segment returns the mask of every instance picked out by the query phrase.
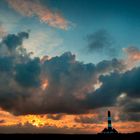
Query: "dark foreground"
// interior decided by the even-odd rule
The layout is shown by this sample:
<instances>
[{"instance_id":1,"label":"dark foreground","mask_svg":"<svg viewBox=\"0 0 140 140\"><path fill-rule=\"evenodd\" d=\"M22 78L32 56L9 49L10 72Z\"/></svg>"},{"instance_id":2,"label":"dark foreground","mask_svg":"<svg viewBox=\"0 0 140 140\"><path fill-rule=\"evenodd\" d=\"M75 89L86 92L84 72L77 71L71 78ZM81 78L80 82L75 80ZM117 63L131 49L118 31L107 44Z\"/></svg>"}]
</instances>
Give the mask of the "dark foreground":
<instances>
[{"instance_id":1,"label":"dark foreground","mask_svg":"<svg viewBox=\"0 0 140 140\"><path fill-rule=\"evenodd\" d=\"M43 137L43 140L46 139L46 140L52 138L50 139L54 139L56 138L57 140L63 138L66 140L69 139L74 140L72 139L77 139L77 140L81 138L85 139L86 140L97 140L95 139L100 140L140 140L140 133L133 133L129 134L0 134L1 139L2 137L7 138L5 137L14 138L18 138L16 139L25 138L42 139Z\"/></svg>"}]
</instances>

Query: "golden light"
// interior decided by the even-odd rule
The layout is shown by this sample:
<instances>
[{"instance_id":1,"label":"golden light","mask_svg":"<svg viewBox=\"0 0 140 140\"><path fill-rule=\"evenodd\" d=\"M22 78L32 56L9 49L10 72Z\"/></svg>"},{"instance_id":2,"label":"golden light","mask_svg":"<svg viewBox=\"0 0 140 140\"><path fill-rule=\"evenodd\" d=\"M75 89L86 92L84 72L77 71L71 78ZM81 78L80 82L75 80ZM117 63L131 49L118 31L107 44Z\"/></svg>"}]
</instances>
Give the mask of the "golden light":
<instances>
[{"instance_id":1,"label":"golden light","mask_svg":"<svg viewBox=\"0 0 140 140\"><path fill-rule=\"evenodd\" d=\"M63 115L65 116L58 120L55 120L47 117L47 114L41 115L31 115L19 116L15 116L11 114L8 112L4 111L0 109L0 120L4 120L3 123L0 123L0 126L15 126L19 124L21 124L21 127L26 125L28 123L38 128L38 129L40 128L49 127L47 126L55 127L59 129L59 128L72 129L70 130L74 129L83 130L88 133L99 132L105 127L106 127L106 122L100 123L81 123L75 122L75 118L78 117L79 117L82 115ZM140 130L140 123L138 122L131 122L133 121L127 122L123 122L117 121L119 122L113 122L113 126L120 132L134 132ZM85 117L91 117L95 118L99 115L97 114L93 114L93 113L91 114L83 114L82 116ZM58 114L53 114L56 115Z\"/></svg>"},{"instance_id":2,"label":"golden light","mask_svg":"<svg viewBox=\"0 0 140 140\"><path fill-rule=\"evenodd\" d=\"M45 126L46 122L46 118L40 115L27 115L25 116L21 116L20 118L22 123L25 124L28 122L28 123L32 124L32 125L37 127L41 127Z\"/></svg>"},{"instance_id":3,"label":"golden light","mask_svg":"<svg viewBox=\"0 0 140 140\"><path fill-rule=\"evenodd\" d=\"M140 60L140 53L135 54L133 56L133 60L137 61Z\"/></svg>"},{"instance_id":4,"label":"golden light","mask_svg":"<svg viewBox=\"0 0 140 140\"><path fill-rule=\"evenodd\" d=\"M41 59L41 63L45 63L44 62L51 59L53 57L47 56L43 56Z\"/></svg>"},{"instance_id":5,"label":"golden light","mask_svg":"<svg viewBox=\"0 0 140 140\"><path fill-rule=\"evenodd\" d=\"M48 80L45 80L43 81L41 86L42 90L46 90L48 86Z\"/></svg>"},{"instance_id":6,"label":"golden light","mask_svg":"<svg viewBox=\"0 0 140 140\"><path fill-rule=\"evenodd\" d=\"M94 85L94 89L96 90L100 88L102 84L100 81L96 81L98 82Z\"/></svg>"}]
</instances>

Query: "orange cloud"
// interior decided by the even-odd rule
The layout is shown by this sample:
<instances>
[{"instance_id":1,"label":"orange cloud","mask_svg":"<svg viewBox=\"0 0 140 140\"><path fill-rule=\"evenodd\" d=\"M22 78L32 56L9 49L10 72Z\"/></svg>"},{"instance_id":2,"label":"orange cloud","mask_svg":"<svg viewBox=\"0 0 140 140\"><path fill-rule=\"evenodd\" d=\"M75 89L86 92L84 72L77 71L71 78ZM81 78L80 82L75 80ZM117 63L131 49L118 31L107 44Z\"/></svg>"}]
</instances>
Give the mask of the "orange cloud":
<instances>
[{"instance_id":1,"label":"orange cloud","mask_svg":"<svg viewBox=\"0 0 140 140\"><path fill-rule=\"evenodd\" d=\"M96 133L101 132L102 129L106 127L107 127L107 122L97 123L79 123L75 122L75 118L80 117L87 117L89 118L98 116L98 114L91 114L73 115L69 115L63 114L62 113L63 117L57 120L52 119L49 117L47 117L47 114L41 115L31 115L19 116L15 116L6 111L0 110L0 120L5 120L0 122L0 130L4 127L6 131L6 127L9 128L16 127L20 126L20 130L21 129L26 127L27 131L29 128L31 132L32 131L34 131L30 129L34 129L36 128L37 132L44 132L44 129L46 129L45 132L46 133L51 131L47 129L50 128L54 128L58 130L61 130L61 133ZM124 133L135 132L140 130L140 122L126 121L128 122L113 122L113 127L117 129L120 132ZM54 114L55 116L58 114ZM53 131L55 130L51 130ZM52 132L54 133L56 132ZM11 131L12 133L12 130ZM70 131L67 131L68 130Z\"/></svg>"},{"instance_id":2,"label":"orange cloud","mask_svg":"<svg viewBox=\"0 0 140 140\"><path fill-rule=\"evenodd\" d=\"M42 80L42 85L41 86L42 90L46 90L46 89L48 86L48 80L44 80L43 82Z\"/></svg>"},{"instance_id":3,"label":"orange cloud","mask_svg":"<svg viewBox=\"0 0 140 140\"><path fill-rule=\"evenodd\" d=\"M32 1L34 0L7 0L7 1L13 9L14 9L22 15L25 16L29 16L29 17L33 16L37 16L41 22L47 23L50 26L66 30L68 27L68 21L64 19L64 18L60 13L52 11L52 10L45 6L40 3L40 2L36 0Z\"/></svg>"},{"instance_id":4,"label":"orange cloud","mask_svg":"<svg viewBox=\"0 0 140 140\"><path fill-rule=\"evenodd\" d=\"M129 48L125 48L122 50L126 53L127 57L124 61L124 62L127 66L127 67L131 69L132 68L137 65L140 61L140 50L138 48L134 47L127 47Z\"/></svg>"}]
</instances>

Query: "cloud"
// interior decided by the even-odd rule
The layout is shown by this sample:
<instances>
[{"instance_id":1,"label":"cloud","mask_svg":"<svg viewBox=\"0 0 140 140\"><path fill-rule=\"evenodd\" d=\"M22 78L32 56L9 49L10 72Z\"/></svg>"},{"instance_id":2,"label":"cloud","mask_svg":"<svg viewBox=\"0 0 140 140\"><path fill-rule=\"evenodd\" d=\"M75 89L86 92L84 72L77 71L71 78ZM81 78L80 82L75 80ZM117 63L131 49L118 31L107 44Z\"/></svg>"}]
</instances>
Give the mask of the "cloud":
<instances>
[{"instance_id":1,"label":"cloud","mask_svg":"<svg viewBox=\"0 0 140 140\"><path fill-rule=\"evenodd\" d=\"M93 83L97 81L95 80L96 73L95 66L92 64L84 64L80 62L76 61L75 56L69 52L62 54L64 55L54 57L48 60L48 59L42 63L39 58L35 58L31 59L30 56L22 46L23 40L28 37L28 33L19 33L16 35L8 35L4 37L0 45L4 48L7 48L4 53L0 55L1 74L1 78L0 83L2 83L0 89L1 92L0 97L0 106L4 109L16 115L27 114L35 114L68 112L66 113L79 113L83 111L79 109L80 106L78 100L78 98L88 90L90 91L93 87ZM47 85L46 90L42 89L42 85L41 85L44 81L48 81ZM56 98L58 99L55 101L51 99ZM71 104L73 101L73 107ZM65 104L65 106L62 105Z\"/></svg>"},{"instance_id":2,"label":"cloud","mask_svg":"<svg viewBox=\"0 0 140 140\"><path fill-rule=\"evenodd\" d=\"M93 116L88 117L90 116L78 116L80 117L76 117L75 120L77 123L83 123L88 124L97 123L97 119Z\"/></svg>"},{"instance_id":3,"label":"cloud","mask_svg":"<svg viewBox=\"0 0 140 140\"><path fill-rule=\"evenodd\" d=\"M2 43L6 45L10 51L11 50L12 50L21 45L22 45L24 39L28 39L29 35L29 34L25 32L21 32L21 33L16 34L18 35L10 34L8 36L4 37L4 38Z\"/></svg>"},{"instance_id":4,"label":"cloud","mask_svg":"<svg viewBox=\"0 0 140 140\"><path fill-rule=\"evenodd\" d=\"M76 128L72 127L74 128L69 128L66 126L64 126L61 128L54 125L55 126L48 125L44 126L37 128L39 127L34 126L31 124L27 122L25 125L20 124L20 123L15 125L9 126L0 126L0 132L6 134L16 133L17 134L29 134L33 133L31 134L36 133L38 134L42 133L47 134L45 133L52 134L76 134L89 133L85 130Z\"/></svg>"},{"instance_id":5,"label":"cloud","mask_svg":"<svg viewBox=\"0 0 140 140\"><path fill-rule=\"evenodd\" d=\"M123 50L126 54L126 59L124 59L124 63L126 64L129 69L132 69L134 66L139 65L140 61L140 52L139 48L135 47L127 47L129 48L124 48Z\"/></svg>"},{"instance_id":6,"label":"cloud","mask_svg":"<svg viewBox=\"0 0 140 140\"><path fill-rule=\"evenodd\" d=\"M1 73L0 74L1 77L0 82L1 86L0 87L1 94L0 95L0 99L1 101L0 106L7 110L11 111L13 110L9 108L17 107L16 106L20 101L21 99L28 98L29 96L29 90L23 87L27 86L26 87L28 88L29 87L31 88L35 86L39 83L38 76L40 76L39 71L39 64L37 63L40 63L38 59L31 59L30 56L22 46L23 40L28 38L29 36L29 34L25 32L21 32L16 35L15 34L11 34L4 37L0 44L0 70ZM27 77L31 79L26 79ZM14 107L9 107L12 105ZM17 103L16 101L17 99Z\"/></svg>"},{"instance_id":7,"label":"cloud","mask_svg":"<svg viewBox=\"0 0 140 140\"><path fill-rule=\"evenodd\" d=\"M1 103L0 106L4 109L16 115L36 114L53 113L64 113L73 114L87 112L86 108L84 106L81 101L88 93L95 90L94 86L98 81L98 76L103 73L110 72L108 71L113 71L118 68L112 65L118 63L116 59L115 63L114 60L107 61L107 63L102 62L96 66L90 63L89 64L85 64L76 60L76 56L70 52L67 52L59 56L53 57L49 59L45 59L42 63L39 58L30 58L30 53L27 53L26 49L23 48L23 40L29 36L29 34L23 32L16 35L7 35L2 41L0 45L7 49L0 55L1 77L0 83L1 83L0 91L1 89L0 99ZM47 83L43 89L42 84L46 83ZM12 52L10 51L12 47ZM52 100L57 99L58 100Z\"/></svg>"},{"instance_id":8,"label":"cloud","mask_svg":"<svg viewBox=\"0 0 140 140\"><path fill-rule=\"evenodd\" d=\"M96 67L97 71L101 73L105 73L106 72L107 73L115 70L116 71L123 71L126 67L126 65L122 62L124 61L120 60L113 58L115 59L109 60L104 60L98 63L97 63Z\"/></svg>"},{"instance_id":9,"label":"cloud","mask_svg":"<svg viewBox=\"0 0 140 140\"><path fill-rule=\"evenodd\" d=\"M0 38L1 38L6 35L6 29L4 28L2 23L0 21Z\"/></svg>"},{"instance_id":10,"label":"cloud","mask_svg":"<svg viewBox=\"0 0 140 140\"><path fill-rule=\"evenodd\" d=\"M104 60L95 65L91 63L85 64L76 60L76 55L72 54L71 52L67 52L59 56L52 57L48 59L40 60L40 58L31 58L29 53L23 47L23 40L29 38L29 33L23 32L16 34L8 35L4 37L0 44L0 101L0 107L5 110L15 115L40 114L44 114L49 113L48 117L55 120L57 119L61 119L61 115L54 116L53 114L61 113L72 114L80 114L87 113L94 109L108 107L120 107L123 112L128 112L129 115L132 111L135 113L139 113L139 94L140 90L139 86L140 72L140 67L137 67L130 70L127 70L122 60L115 59L109 60ZM77 120L89 121L90 123L90 118L81 118ZM98 83L102 84L97 88L94 87ZM135 118L129 116L126 118Z\"/></svg>"},{"instance_id":11,"label":"cloud","mask_svg":"<svg viewBox=\"0 0 140 140\"><path fill-rule=\"evenodd\" d=\"M108 75L100 76L99 80L102 84L101 87L94 92L87 95L86 99L85 98L84 103L86 100L87 107L89 109L95 109L105 107L110 107L114 106L118 107L122 109L122 111L121 113L127 114L127 117L124 117L131 120L133 119L135 122L134 117L131 117L133 113L134 114L138 114L140 112L139 108L140 104L140 93L139 95L140 90L139 85L140 73L140 69L139 67L137 68L133 68L132 70L124 72L125 73L114 72Z\"/></svg>"},{"instance_id":12,"label":"cloud","mask_svg":"<svg viewBox=\"0 0 140 140\"><path fill-rule=\"evenodd\" d=\"M17 64L16 67L16 73L15 78L17 82L21 85L25 87L29 87L33 86L34 87L38 87L40 84L40 74L41 70L40 65L40 60L37 58L33 60L31 60L28 62L24 64L25 63L21 64Z\"/></svg>"},{"instance_id":13,"label":"cloud","mask_svg":"<svg viewBox=\"0 0 140 140\"><path fill-rule=\"evenodd\" d=\"M0 72L10 72L13 68L13 63L12 60L13 62L12 58L8 57L10 58L4 57L0 57Z\"/></svg>"},{"instance_id":14,"label":"cloud","mask_svg":"<svg viewBox=\"0 0 140 140\"><path fill-rule=\"evenodd\" d=\"M5 120L0 120L0 124L3 123L5 123Z\"/></svg>"},{"instance_id":15,"label":"cloud","mask_svg":"<svg viewBox=\"0 0 140 140\"><path fill-rule=\"evenodd\" d=\"M115 105L117 97L123 93L126 93L128 97L136 98L138 97L139 99L139 91L140 89L138 85L139 81L140 72L140 68L135 68L130 71L124 72L126 73L121 73L115 72L108 75L102 76L100 76L99 80L102 84L100 88L96 90L93 94L88 94L87 97L89 101L89 102L86 103L91 103L91 107L92 106L96 108L97 107L106 106L110 106ZM98 102L100 100L103 102Z\"/></svg>"},{"instance_id":16,"label":"cloud","mask_svg":"<svg viewBox=\"0 0 140 140\"><path fill-rule=\"evenodd\" d=\"M47 117L48 119L59 120L63 118L64 114L48 114Z\"/></svg>"},{"instance_id":17,"label":"cloud","mask_svg":"<svg viewBox=\"0 0 140 140\"><path fill-rule=\"evenodd\" d=\"M87 50L91 53L95 52L104 53L108 54L112 56L116 55L116 50L112 45L114 41L113 40L110 34L104 29L101 29L97 31L92 34L87 35L86 39L88 44L87 46Z\"/></svg>"},{"instance_id":18,"label":"cloud","mask_svg":"<svg viewBox=\"0 0 140 140\"><path fill-rule=\"evenodd\" d=\"M129 48L124 48L124 50L127 54L129 58L135 61L136 61L140 60L140 50L136 47L127 47Z\"/></svg>"},{"instance_id":19,"label":"cloud","mask_svg":"<svg viewBox=\"0 0 140 140\"><path fill-rule=\"evenodd\" d=\"M24 48L26 48L28 52L33 52L33 55L31 56L44 57L42 56L47 55L52 56L51 52L52 53L53 51L53 56L57 55L58 55L60 50L62 49L63 39L57 35L57 34L52 31L48 31L46 28L46 30L42 29L41 31L37 30L34 30L30 32L30 37L29 39L24 41L23 44ZM60 46L62 47L59 47Z\"/></svg>"},{"instance_id":20,"label":"cloud","mask_svg":"<svg viewBox=\"0 0 140 140\"><path fill-rule=\"evenodd\" d=\"M50 26L66 30L68 28L69 24L67 20L65 20L61 14L50 9L39 2L40 1L34 0L7 0L7 1L13 9L20 13L21 15L30 17L34 16L38 17L40 21L46 23Z\"/></svg>"},{"instance_id":21,"label":"cloud","mask_svg":"<svg viewBox=\"0 0 140 140\"><path fill-rule=\"evenodd\" d=\"M134 121L139 122L140 120L139 115L140 117L140 113L139 112L137 113L128 113L125 118L126 118L126 120L130 121Z\"/></svg>"}]
</instances>

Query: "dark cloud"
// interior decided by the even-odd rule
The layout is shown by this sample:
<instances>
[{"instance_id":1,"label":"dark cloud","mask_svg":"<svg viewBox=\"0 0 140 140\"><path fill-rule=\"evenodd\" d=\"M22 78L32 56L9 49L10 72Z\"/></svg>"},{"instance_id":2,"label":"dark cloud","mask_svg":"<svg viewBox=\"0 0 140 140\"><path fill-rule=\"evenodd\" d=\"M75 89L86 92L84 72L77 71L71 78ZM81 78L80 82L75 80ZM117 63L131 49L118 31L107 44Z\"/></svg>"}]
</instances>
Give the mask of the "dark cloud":
<instances>
[{"instance_id":1,"label":"dark cloud","mask_svg":"<svg viewBox=\"0 0 140 140\"><path fill-rule=\"evenodd\" d=\"M12 57L0 57L0 72L8 72L12 70L13 68L13 61Z\"/></svg>"},{"instance_id":2,"label":"dark cloud","mask_svg":"<svg viewBox=\"0 0 140 140\"><path fill-rule=\"evenodd\" d=\"M120 85L120 79L121 79L119 74L117 73L112 73L111 75L101 76L100 75L100 79L99 77L101 83L102 83L101 87L94 92L92 93L87 94L86 100L85 100L88 107L92 109L92 108L96 109L95 108L111 106L115 105L117 97L118 97L121 92L119 87Z\"/></svg>"},{"instance_id":3,"label":"dark cloud","mask_svg":"<svg viewBox=\"0 0 140 140\"><path fill-rule=\"evenodd\" d=\"M96 123L97 125L97 119L95 117L91 116L93 117L81 116L80 117L76 117L75 120L75 122L80 123L92 124Z\"/></svg>"},{"instance_id":4,"label":"dark cloud","mask_svg":"<svg viewBox=\"0 0 140 140\"><path fill-rule=\"evenodd\" d=\"M100 53L104 52L112 56L116 55L116 49L111 45L114 43L113 39L109 33L104 29L101 29L97 31L92 34L87 35L87 39L86 37L88 43L87 48L90 53L94 52L98 52Z\"/></svg>"},{"instance_id":5,"label":"dark cloud","mask_svg":"<svg viewBox=\"0 0 140 140\"><path fill-rule=\"evenodd\" d=\"M101 75L99 79L101 83L102 81L102 86L94 92L89 94L87 94L87 99L85 99L87 106L87 108L92 109L94 109L104 107L119 106L123 111L123 113L126 113L128 117L132 118L134 117L131 117L133 113L139 113L140 111L139 106L140 108L140 102L139 104L140 96L139 92L140 88L138 85L138 84L140 81L140 68L138 67L124 73L120 73L116 72L108 75L102 76ZM131 113L130 115L129 117L129 113Z\"/></svg>"},{"instance_id":6,"label":"dark cloud","mask_svg":"<svg viewBox=\"0 0 140 140\"><path fill-rule=\"evenodd\" d=\"M5 123L5 120L0 120L0 124L3 123Z\"/></svg>"},{"instance_id":7,"label":"dark cloud","mask_svg":"<svg viewBox=\"0 0 140 140\"><path fill-rule=\"evenodd\" d=\"M116 71L123 71L126 67L124 63L120 60L116 59L111 59L113 60L104 60L98 63L96 66L97 71L102 74L103 73L107 73L115 70Z\"/></svg>"},{"instance_id":8,"label":"dark cloud","mask_svg":"<svg viewBox=\"0 0 140 140\"><path fill-rule=\"evenodd\" d=\"M140 67L136 68L135 68L131 70L124 73L121 79L121 87L122 91L127 93L127 95L131 97L135 97L140 98L140 93L139 95L140 91L140 85L139 87L140 78Z\"/></svg>"},{"instance_id":9,"label":"dark cloud","mask_svg":"<svg viewBox=\"0 0 140 140\"><path fill-rule=\"evenodd\" d=\"M140 120L139 115L140 117L140 112L122 112L119 117L120 117L120 120L125 122L126 121L132 121L139 122Z\"/></svg>"},{"instance_id":10,"label":"dark cloud","mask_svg":"<svg viewBox=\"0 0 140 140\"><path fill-rule=\"evenodd\" d=\"M7 35L9 36L4 37L3 41L3 45L4 44L9 48L7 49L12 50L21 45L22 45L23 40L28 38L29 36L29 34L25 32L21 32L21 33L16 34L18 35L12 34Z\"/></svg>"},{"instance_id":11,"label":"dark cloud","mask_svg":"<svg viewBox=\"0 0 140 140\"><path fill-rule=\"evenodd\" d=\"M21 112L22 112L23 108L21 108L21 107L25 100L32 96L32 92L28 90L34 90L33 87L36 87L40 82L39 75L40 77L40 62L39 58L37 58L31 59L29 55L23 47L22 49L22 42L24 38L28 38L28 33L24 32L22 32L15 35L9 35L5 36L0 44L0 93L0 106L4 109L14 114L18 114L18 113L19 107ZM26 88L23 87L28 87Z\"/></svg>"},{"instance_id":12,"label":"dark cloud","mask_svg":"<svg viewBox=\"0 0 140 140\"><path fill-rule=\"evenodd\" d=\"M39 90L35 91L40 93L33 94L32 99L28 100L28 101L24 99L24 104L23 102L22 106L27 106L26 109L19 108L14 109L14 112L17 112L17 114L32 114L57 113L78 114L84 113L89 111L88 110L85 105L82 101L85 97L90 91L94 91L94 84L96 84L98 80L98 76L102 73L107 72L107 66L111 65L108 71L112 71L118 68L116 68L112 66L112 61L108 61L107 65L103 63L103 70L98 70L101 69L93 64L85 64L76 60L75 55L74 55L69 52L65 53L60 56L57 56L45 61L41 66L41 74L42 80L46 80L48 81L48 85L46 89L47 90ZM30 105L31 101L34 106ZM90 104L90 102L87 103ZM96 109L96 104L95 107Z\"/></svg>"},{"instance_id":13,"label":"dark cloud","mask_svg":"<svg viewBox=\"0 0 140 140\"><path fill-rule=\"evenodd\" d=\"M118 99L118 106L121 107L122 112L120 114L120 120L127 121L140 121L139 117L138 117L140 114L140 98L135 97L137 98L132 97L134 98L128 96L125 94L126 95Z\"/></svg>"},{"instance_id":14,"label":"dark cloud","mask_svg":"<svg viewBox=\"0 0 140 140\"><path fill-rule=\"evenodd\" d=\"M33 59L35 60L30 60L30 61L24 64L17 64L16 67L16 73L15 78L17 82L21 85L25 87L36 87L40 85L40 74L41 70L40 65L40 60L37 58Z\"/></svg>"},{"instance_id":15,"label":"dark cloud","mask_svg":"<svg viewBox=\"0 0 140 140\"><path fill-rule=\"evenodd\" d=\"M58 113L58 112L65 113L65 112L70 113L78 113L83 112L83 110L80 106L78 99L83 94L89 90L93 89L93 84L96 83L97 78L96 77L96 73L95 66L92 64L84 64L80 62L76 61L75 56L68 52L69 53L65 53L59 57L55 57L51 59L46 61L43 65L43 70L44 74L48 80L49 81L49 85L47 89L46 90L46 106L48 107L48 111L51 113L55 112ZM55 98L58 100L53 101L48 99L53 99Z\"/></svg>"},{"instance_id":16,"label":"dark cloud","mask_svg":"<svg viewBox=\"0 0 140 140\"><path fill-rule=\"evenodd\" d=\"M126 116L126 120L130 121L134 121L139 122L140 121L140 117L138 116L140 116L140 112L138 113L128 113Z\"/></svg>"},{"instance_id":17,"label":"dark cloud","mask_svg":"<svg viewBox=\"0 0 140 140\"><path fill-rule=\"evenodd\" d=\"M81 101L89 91L94 91L94 86L97 82L99 73L107 72L106 64L102 64L105 66L102 71L97 67L93 64L85 64L81 62L77 61L75 55L68 52L58 56L54 57L48 60L41 64L38 58L30 59L28 55L24 55L25 57L21 57L19 54L14 57L12 65L15 65L12 68L13 73L9 76L7 80L10 86L6 85L1 88L2 93L0 97L1 102L1 106L5 109L17 115L24 114L33 114L56 113L64 113L73 114L86 112L88 111L82 103ZM41 81L46 80L48 81L48 86L46 90L41 90ZM114 68L112 66L107 70L112 72ZM110 61L108 65L112 65L111 61ZM3 84L6 79L4 77ZM20 51L22 56L22 51ZM11 81L9 80L11 77Z\"/></svg>"},{"instance_id":18,"label":"dark cloud","mask_svg":"<svg viewBox=\"0 0 140 140\"><path fill-rule=\"evenodd\" d=\"M137 101L140 97L140 89L139 85L140 81L140 69L139 67L126 71L126 67L122 61L117 59L108 60L104 60L96 65L91 63L85 64L76 60L76 56L71 53L72 52L67 52L59 56L53 57L51 59L47 59L42 62L41 63L39 58L30 58L30 56L22 46L22 41L26 38L28 38L28 33L21 32L16 35L9 35L3 39L0 45L0 101L0 107L5 110L17 115L54 113L80 114L89 112L91 108L92 109L107 107L118 106L125 112L132 112L139 113L139 101ZM52 119L61 119L61 115L56 116L48 115ZM94 87L98 82L98 81L103 84L97 89ZM43 81L47 81L47 88L42 88ZM86 122L91 121L89 118L84 119L80 117L79 121L82 120ZM125 92L126 97L121 96ZM124 99L127 97L129 100ZM4 49L9 48L11 49Z\"/></svg>"},{"instance_id":19,"label":"dark cloud","mask_svg":"<svg viewBox=\"0 0 140 140\"><path fill-rule=\"evenodd\" d=\"M135 113L140 112L140 103L135 101L131 101L128 103L129 102L125 103L125 105L123 107L125 112ZM135 100L137 100L136 98Z\"/></svg>"}]
</instances>

